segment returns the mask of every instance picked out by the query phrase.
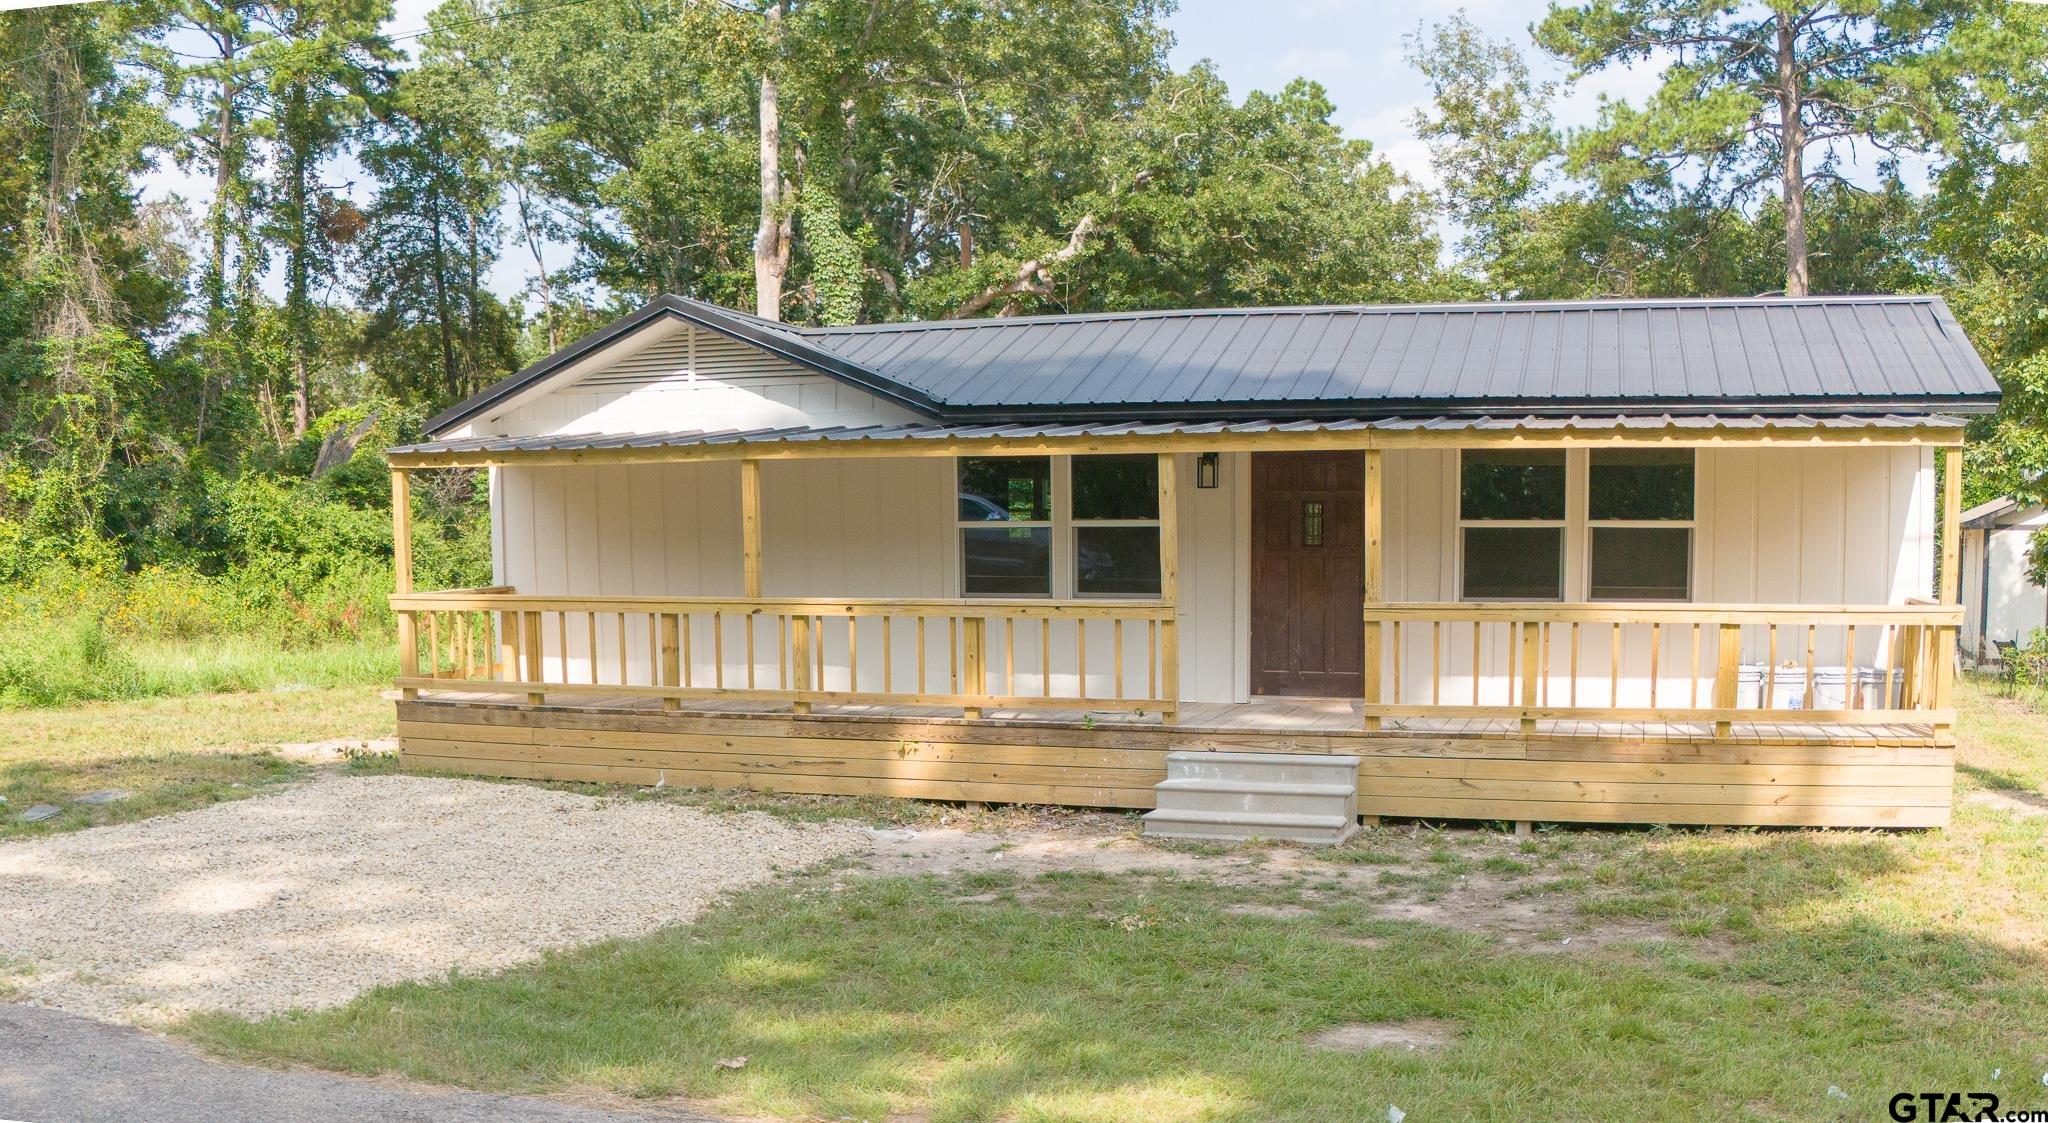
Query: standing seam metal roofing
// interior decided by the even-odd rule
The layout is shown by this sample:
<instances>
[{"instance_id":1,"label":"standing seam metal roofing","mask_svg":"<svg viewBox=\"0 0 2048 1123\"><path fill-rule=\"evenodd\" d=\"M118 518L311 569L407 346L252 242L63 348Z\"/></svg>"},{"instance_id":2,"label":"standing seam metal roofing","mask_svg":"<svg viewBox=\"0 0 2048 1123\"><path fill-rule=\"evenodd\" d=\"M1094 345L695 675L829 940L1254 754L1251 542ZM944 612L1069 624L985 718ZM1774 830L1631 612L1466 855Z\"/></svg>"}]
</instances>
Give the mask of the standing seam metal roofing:
<instances>
[{"instance_id":1,"label":"standing seam metal roofing","mask_svg":"<svg viewBox=\"0 0 2048 1123\"><path fill-rule=\"evenodd\" d=\"M431 434L468 419L640 325L670 314L743 339L840 380L875 391L935 420L1043 421L1057 418L1343 416L1432 412L1715 411L1981 411L1996 407L1998 386L1945 304L1933 295L1209 309L801 328L667 296L428 422Z\"/></svg>"},{"instance_id":2,"label":"standing seam metal roofing","mask_svg":"<svg viewBox=\"0 0 2048 1123\"><path fill-rule=\"evenodd\" d=\"M953 409L1349 401L1407 402L1815 400L1996 399L1997 386L1937 297L1829 297L1825 298L1205 310L895 324L806 330L806 341L853 362L869 364Z\"/></svg>"}]
</instances>

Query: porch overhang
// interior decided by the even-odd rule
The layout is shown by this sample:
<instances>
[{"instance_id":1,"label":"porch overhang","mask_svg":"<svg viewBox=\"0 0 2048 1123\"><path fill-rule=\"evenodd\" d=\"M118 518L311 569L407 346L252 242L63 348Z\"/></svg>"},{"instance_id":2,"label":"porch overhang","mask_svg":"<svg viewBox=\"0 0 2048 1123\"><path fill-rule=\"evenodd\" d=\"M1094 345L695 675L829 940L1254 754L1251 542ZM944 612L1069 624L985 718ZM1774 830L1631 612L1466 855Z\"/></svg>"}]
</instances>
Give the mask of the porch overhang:
<instances>
[{"instance_id":1,"label":"porch overhang","mask_svg":"<svg viewBox=\"0 0 2048 1123\"><path fill-rule=\"evenodd\" d=\"M1914 446L1960 448L1964 442L1964 419L1944 414L1768 414L1748 413L1392 417L1316 420L1120 421L1024 424L906 424L857 427L473 437L436 440L391 448L386 454L393 469L897 457L1362 449L1492 446L1547 448L1634 446L1701 447L1728 445L1804 446Z\"/></svg>"}]
</instances>

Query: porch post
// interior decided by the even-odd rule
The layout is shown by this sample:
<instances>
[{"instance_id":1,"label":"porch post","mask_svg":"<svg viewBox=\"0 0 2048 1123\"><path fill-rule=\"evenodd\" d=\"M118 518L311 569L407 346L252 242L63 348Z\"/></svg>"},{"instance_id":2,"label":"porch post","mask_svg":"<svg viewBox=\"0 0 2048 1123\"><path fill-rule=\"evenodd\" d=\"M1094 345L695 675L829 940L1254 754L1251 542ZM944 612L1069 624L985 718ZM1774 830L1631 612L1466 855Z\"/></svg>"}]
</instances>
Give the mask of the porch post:
<instances>
[{"instance_id":1,"label":"porch post","mask_svg":"<svg viewBox=\"0 0 2048 1123\"><path fill-rule=\"evenodd\" d=\"M759 598L761 594L760 564L761 560L760 477L760 460L743 458L740 462L740 475L742 518L742 561L745 597L749 599Z\"/></svg>"},{"instance_id":2,"label":"porch post","mask_svg":"<svg viewBox=\"0 0 2048 1123\"><path fill-rule=\"evenodd\" d=\"M1159 640L1160 644L1161 692L1168 708L1162 710L1162 721L1167 724L1176 723L1178 716L1179 686L1178 674L1179 660L1177 624L1180 606L1178 565L1179 559L1177 462L1173 453L1159 453L1157 457L1157 500L1160 523L1159 536L1160 594L1162 602L1172 610L1160 623ZM1117 657L1120 662L1123 654L1119 651Z\"/></svg>"},{"instance_id":3,"label":"porch post","mask_svg":"<svg viewBox=\"0 0 2048 1123\"><path fill-rule=\"evenodd\" d=\"M1960 445L1943 449L1943 497L1941 513L1941 545L1939 585L1939 601L1944 607L1959 604L1960 582L1960 520L1964 450ZM1957 630L1953 625L1935 628L1934 709L1947 710L1953 706L1953 690L1957 656L1956 646Z\"/></svg>"},{"instance_id":4,"label":"porch post","mask_svg":"<svg viewBox=\"0 0 2048 1123\"><path fill-rule=\"evenodd\" d=\"M414 587L413 563L411 546L410 477L406 469L392 468L391 473L391 506L393 525L393 578L394 592L401 595L411 593ZM416 677L419 672L416 616L409 610L399 610L396 614L399 672L402 678ZM410 700L418 697L417 688L403 687L400 697Z\"/></svg>"},{"instance_id":5,"label":"porch post","mask_svg":"<svg viewBox=\"0 0 2048 1123\"><path fill-rule=\"evenodd\" d=\"M1367 610L1384 602L1383 495L1384 463L1382 449L1365 449L1364 489L1363 600ZM1368 618L1364 622L1363 645L1363 702L1368 708L1381 702L1382 652L1382 621ZM1381 718L1368 712L1363 721L1366 731L1381 728Z\"/></svg>"}]
</instances>

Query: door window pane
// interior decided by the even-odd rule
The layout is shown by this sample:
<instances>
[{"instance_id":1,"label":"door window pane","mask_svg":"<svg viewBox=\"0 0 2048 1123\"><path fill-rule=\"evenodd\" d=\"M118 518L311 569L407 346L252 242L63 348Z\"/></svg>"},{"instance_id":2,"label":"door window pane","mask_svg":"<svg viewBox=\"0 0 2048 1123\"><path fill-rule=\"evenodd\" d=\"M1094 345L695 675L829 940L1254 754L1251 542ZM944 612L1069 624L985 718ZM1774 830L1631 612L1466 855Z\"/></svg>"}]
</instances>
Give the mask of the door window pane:
<instances>
[{"instance_id":1,"label":"door window pane","mask_svg":"<svg viewBox=\"0 0 2048 1123\"><path fill-rule=\"evenodd\" d=\"M1688 600L1692 531L1688 528L1598 527L1591 530L1590 597L1597 600Z\"/></svg>"},{"instance_id":2,"label":"door window pane","mask_svg":"<svg viewBox=\"0 0 2048 1123\"><path fill-rule=\"evenodd\" d=\"M1597 449L1589 452L1588 513L1592 521L1621 520L1691 520L1694 516L1694 456L1690 449Z\"/></svg>"},{"instance_id":3,"label":"door window pane","mask_svg":"<svg viewBox=\"0 0 2048 1123\"><path fill-rule=\"evenodd\" d=\"M1075 456L1072 461L1072 506L1074 519L1150 520L1158 518L1158 490L1157 459L1155 455Z\"/></svg>"},{"instance_id":4,"label":"door window pane","mask_svg":"<svg viewBox=\"0 0 2048 1123\"><path fill-rule=\"evenodd\" d=\"M1563 529L1559 527L1465 527L1464 531L1463 598L1478 600L1553 600L1562 598Z\"/></svg>"},{"instance_id":5,"label":"door window pane","mask_svg":"<svg viewBox=\"0 0 2048 1123\"><path fill-rule=\"evenodd\" d=\"M1159 596L1160 592L1159 529L1151 526L1077 526L1076 531L1076 587L1079 593L1123 596Z\"/></svg>"},{"instance_id":6,"label":"door window pane","mask_svg":"<svg viewBox=\"0 0 2048 1123\"><path fill-rule=\"evenodd\" d=\"M1561 520L1565 518L1566 466L1563 450L1500 450L1468 449L1462 454L1460 510L1464 520Z\"/></svg>"},{"instance_id":7,"label":"door window pane","mask_svg":"<svg viewBox=\"0 0 2048 1123\"><path fill-rule=\"evenodd\" d=\"M963 588L967 594L988 595L1024 595L1041 596L1050 594L1050 557L1051 531L1050 527L993 526L962 528Z\"/></svg>"},{"instance_id":8,"label":"door window pane","mask_svg":"<svg viewBox=\"0 0 2048 1123\"><path fill-rule=\"evenodd\" d=\"M1048 521L1051 517L1051 462L1049 457L963 458L959 460L959 520L963 522L1001 521Z\"/></svg>"}]
</instances>

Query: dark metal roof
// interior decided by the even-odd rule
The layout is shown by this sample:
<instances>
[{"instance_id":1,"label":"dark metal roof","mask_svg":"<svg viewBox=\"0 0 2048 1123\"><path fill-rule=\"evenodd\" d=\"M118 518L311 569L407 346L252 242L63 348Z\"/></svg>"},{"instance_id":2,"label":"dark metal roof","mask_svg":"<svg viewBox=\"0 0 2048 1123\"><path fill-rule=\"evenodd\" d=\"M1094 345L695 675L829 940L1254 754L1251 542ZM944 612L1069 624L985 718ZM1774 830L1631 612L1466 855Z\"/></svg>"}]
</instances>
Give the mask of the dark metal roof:
<instances>
[{"instance_id":1,"label":"dark metal roof","mask_svg":"<svg viewBox=\"0 0 2048 1123\"><path fill-rule=\"evenodd\" d=\"M621 449L666 449L739 444L831 444L853 442L913 442L923 440L971 440L1322 432L1483 431L1584 432L1667 429L1799 430L1834 429L1960 428L1962 419L1940 416L1706 415L1655 415L1359 418L1311 420L1190 421L1125 420L1112 422L1016 424L912 424L817 428L799 427L630 434L594 433L456 438L417 443L388 450L392 456L478 453L545 453Z\"/></svg>"},{"instance_id":2,"label":"dark metal roof","mask_svg":"<svg viewBox=\"0 0 2048 1123\"><path fill-rule=\"evenodd\" d=\"M658 315L679 315L885 396L936 420L1038 421L1129 418L1352 417L1443 412L1877 412L1986 411L1998 402L1998 386L1941 298L1932 296L1819 297L1214 309L943 321L833 328L795 328L669 296L429 422L430 433L467 419L588 350Z\"/></svg>"}]
</instances>

